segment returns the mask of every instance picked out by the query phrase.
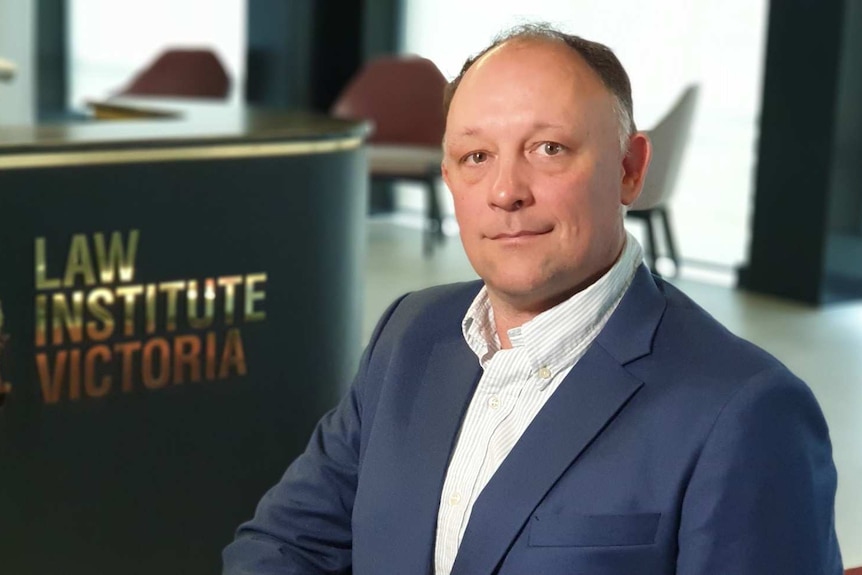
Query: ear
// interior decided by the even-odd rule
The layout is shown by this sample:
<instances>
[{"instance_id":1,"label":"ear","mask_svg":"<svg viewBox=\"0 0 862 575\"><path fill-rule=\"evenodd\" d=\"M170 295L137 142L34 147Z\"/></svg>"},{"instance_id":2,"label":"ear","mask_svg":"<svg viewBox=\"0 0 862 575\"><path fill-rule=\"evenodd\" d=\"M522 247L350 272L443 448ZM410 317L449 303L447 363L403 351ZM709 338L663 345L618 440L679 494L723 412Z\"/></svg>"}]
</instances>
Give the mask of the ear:
<instances>
[{"instance_id":1,"label":"ear","mask_svg":"<svg viewBox=\"0 0 862 575\"><path fill-rule=\"evenodd\" d=\"M449 173L447 163L445 157L441 162L440 169L441 167L441 175L444 182L451 192L452 188L450 185Z\"/></svg>"},{"instance_id":2,"label":"ear","mask_svg":"<svg viewBox=\"0 0 862 575\"><path fill-rule=\"evenodd\" d=\"M636 200L642 190L652 153L651 143L647 135L642 132L638 132L630 137L628 150L623 159L622 164L621 203L629 207Z\"/></svg>"}]
</instances>

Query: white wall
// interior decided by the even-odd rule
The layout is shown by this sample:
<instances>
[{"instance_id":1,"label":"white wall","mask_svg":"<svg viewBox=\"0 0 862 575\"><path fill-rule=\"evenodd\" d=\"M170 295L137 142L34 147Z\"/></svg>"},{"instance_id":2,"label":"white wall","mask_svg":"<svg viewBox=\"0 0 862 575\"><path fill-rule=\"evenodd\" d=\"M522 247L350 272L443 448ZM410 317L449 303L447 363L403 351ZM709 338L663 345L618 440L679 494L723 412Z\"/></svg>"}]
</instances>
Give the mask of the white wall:
<instances>
[{"instance_id":1,"label":"white wall","mask_svg":"<svg viewBox=\"0 0 862 575\"><path fill-rule=\"evenodd\" d=\"M242 100L245 75L246 32L246 0L148 0L144 2L126 2L114 0L69 0L69 67L70 87L69 106L80 110L86 100L104 98L127 84L132 77L167 47L208 47L215 50L227 70L232 82L230 101L234 103Z\"/></svg>"},{"instance_id":2,"label":"white wall","mask_svg":"<svg viewBox=\"0 0 862 575\"><path fill-rule=\"evenodd\" d=\"M35 9L33 0L0 0L0 57L14 62L17 67L17 73L11 81L0 82L0 126L33 124L35 120Z\"/></svg>"},{"instance_id":3,"label":"white wall","mask_svg":"<svg viewBox=\"0 0 862 575\"><path fill-rule=\"evenodd\" d=\"M753 174L756 129L761 87L767 0L612 0L470 0L407 0L405 27L405 51L430 57L449 79L456 75L466 57L484 47L498 31L526 20L545 20L567 31L605 43L613 49L629 72L633 88L635 119L640 128L647 129L657 122L689 82L700 82L702 89L691 140L674 199L674 221L683 258L702 260L732 268L746 259Z\"/></svg>"},{"instance_id":4,"label":"white wall","mask_svg":"<svg viewBox=\"0 0 862 575\"><path fill-rule=\"evenodd\" d=\"M691 22L697 22L703 9L699 3L683 1L655 1L651 2L592 0L570 0L564 3L557 0L480 0L469 2L450 0L407 0L405 51L419 53L434 60L448 78L456 75L467 56L481 50L500 30L525 21L546 21L565 30L609 45L625 65L631 77L636 105L636 119L649 120L661 113L662 103L674 98L676 88L698 76L699 55L692 49L676 49L696 45L697 28Z\"/></svg>"}]
</instances>

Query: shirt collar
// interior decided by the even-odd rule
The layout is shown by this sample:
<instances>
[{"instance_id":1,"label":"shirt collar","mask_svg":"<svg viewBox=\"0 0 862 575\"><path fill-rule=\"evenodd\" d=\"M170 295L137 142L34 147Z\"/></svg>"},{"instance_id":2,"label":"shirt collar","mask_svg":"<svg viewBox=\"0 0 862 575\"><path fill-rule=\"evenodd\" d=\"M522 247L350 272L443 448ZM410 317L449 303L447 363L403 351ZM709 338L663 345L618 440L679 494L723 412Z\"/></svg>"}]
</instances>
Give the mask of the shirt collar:
<instances>
[{"instance_id":1,"label":"shirt collar","mask_svg":"<svg viewBox=\"0 0 862 575\"><path fill-rule=\"evenodd\" d=\"M509 330L508 335L513 348L524 347L535 367L544 366L557 370L568 367L592 341L604 325L627 289L643 257L641 246L633 236L627 232L625 246L619 258L607 273L588 287L522 325ZM462 323L463 336L483 367L501 347L494 320L494 314L488 297L487 288L483 286L468 309Z\"/></svg>"}]
</instances>

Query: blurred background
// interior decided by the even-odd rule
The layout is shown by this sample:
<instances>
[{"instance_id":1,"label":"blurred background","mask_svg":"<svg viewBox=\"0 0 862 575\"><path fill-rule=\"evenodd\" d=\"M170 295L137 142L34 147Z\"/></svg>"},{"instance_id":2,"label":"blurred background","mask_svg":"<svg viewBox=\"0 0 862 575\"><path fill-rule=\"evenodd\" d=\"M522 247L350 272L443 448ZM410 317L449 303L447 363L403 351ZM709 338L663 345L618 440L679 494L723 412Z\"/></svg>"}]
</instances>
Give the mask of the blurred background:
<instances>
[{"instance_id":1,"label":"blurred background","mask_svg":"<svg viewBox=\"0 0 862 575\"><path fill-rule=\"evenodd\" d=\"M374 10L388 13L378 22L365 22L359 44L332 15L333 36L353 45L353 53L337 57L346 70L379 53L391 51L421 55L432 60L448 79L456 75L466 56L480 50L500 30L526 21L543 20L588 38L595 38L613 48L631 75L637 126L647 129L657 124L688 84L700 84L700 95L674 203L674 225L684 260L703 269L729 272L745 261L752 205L753 172L766 36L767 0L715 0L693 3L676 0L655 0L651 2L583 0L574 1L538 0L528 3L507 0L464 3L451 0L393 0L345 9L372 19ZM290 108L327 107L321 86L302 85L301 78L314 78L313 61L320 55L307 24L321 16L317 3L232 0L153 0L141 6L102 0L68 0L64 3L5 0L0 4L0 56L18 62L19 72L15 83L1 85L0 124L21 124L88 110L86 102L110 97L168 47L207 47L217 53L232 81L226 102L263 101ZM279 83L263 76L268 70L265 35L279 35L300 32L303 38L281 41L284 77ZM422 194L403 192L394 201L403 215L422 213ZM248 66L257 67L253 85L247 85ZM52 35L51 45L39 31ZM39 74L29 64L39 62ZM332 2L332 12L343 11Z\"/></svg>"}]
</instances>

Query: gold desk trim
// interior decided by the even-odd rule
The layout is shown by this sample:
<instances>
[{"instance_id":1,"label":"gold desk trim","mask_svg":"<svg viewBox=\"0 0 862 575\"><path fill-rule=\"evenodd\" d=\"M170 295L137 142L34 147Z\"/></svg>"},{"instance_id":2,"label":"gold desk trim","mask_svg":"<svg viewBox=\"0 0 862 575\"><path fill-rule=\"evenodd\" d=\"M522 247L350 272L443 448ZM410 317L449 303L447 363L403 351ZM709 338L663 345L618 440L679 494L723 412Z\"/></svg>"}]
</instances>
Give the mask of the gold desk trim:
<instances>
[{"instance_id":1,"label":"gold desk trim","mask_svg":"<svg viewBox=\"0 0 862 575\"><path fill-rule=\"evenodd\" d=\"M256 157L287 156L321 154L356 149L362 145L363 137L351 137L310 142L284 142L274 143L209 145L201 146L80 152L72 151L67 152L0 154L0 170L108 164L229 159Z\"/></svg>"}]
</instances>

